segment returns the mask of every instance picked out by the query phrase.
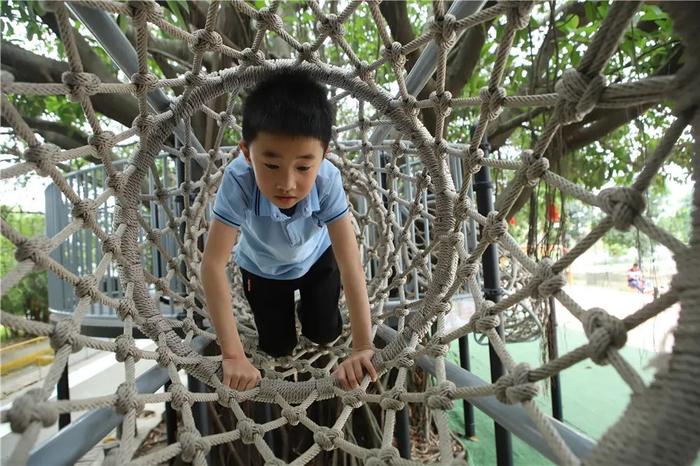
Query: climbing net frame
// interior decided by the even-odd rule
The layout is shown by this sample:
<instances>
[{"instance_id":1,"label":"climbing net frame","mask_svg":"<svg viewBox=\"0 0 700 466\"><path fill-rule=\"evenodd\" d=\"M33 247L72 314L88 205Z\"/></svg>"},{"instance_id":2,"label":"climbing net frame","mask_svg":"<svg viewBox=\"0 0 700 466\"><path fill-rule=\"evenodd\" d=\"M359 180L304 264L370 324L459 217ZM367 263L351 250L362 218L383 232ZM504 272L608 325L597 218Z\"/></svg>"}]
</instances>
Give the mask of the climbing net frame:
<instances>
[{"instance_id":1,"label":"climbing net frame","mask_svg":"<svg viewBox=\"0 0 700 466\"><path fill-rule=\"evenodd\" d=\"M2 116L28 145L23 162L1 171L0 179L10 179L33 171L50 178L73 205L73 221L53 238L26 238L2 220L2 234L16 246L17 266L2 279L6 291L34 269L46 268L74 287L79 301L72 316L51 324L29 321L2 311L2 325L50 338L57 355L41 387L19 397L2 417L22 436L10 460L24 464L41 428L54 424L60 413L113 406L124 417L121 444L107 463L156 464L178 455L201 466L210 447L238 440L254 445L268 464L284 464L263 440L264 433L298 422L314 432L314 444L293 462L305 465L322 450L339 449L371 464L415 464L401 458L392 444L397 411L410 402L428 405L440 439L440 464L454 464L446 412L456 400L495 395L499 402L523 406L563 465L581 463L534 401L538 383L587 358L614 367L634 393L623 417L606 433L585 461L594 464L687 464L695 458L700 435L696 422L700 401L695 382L700 375L700 275L700 227L697 142L700 123L698 84L700 53L688 53L686 65L676 75L608 85L601 72L640 5L636 2L614 2L577 68L565 71L552 94L507 96L501 85L516 31L527 26L532 2L503 2L458 20L439 3L426 31L409 44L394 43L376 1L351 1L338 15L326 14L314 0L308 2L317 20L318 37L311 43L300 43L285 30L275 2L259 11L243 1L231 2L240 13L254 19L257 31L251 47L239 52L225 44L214 28L219 2L210 3L204 28L190 34L165 20L155 1L46 3L56 14L70 69L59 84L14 83L10 74L2 74ZM352 209L360 236L372 226L377 244L365 256L377 264L368 286L375 332L389 316L398 318L397 336L375 354L374 363L380 372L398 368L395 385L381 394L367 393L368 379L357 390L343 391L328 372L350 349L348 330L329 348L304 347L332 357L324 368L295 357L281 363L294 370L308 371L313 377L305 382L287 382L275 361L256 351L250 316L234 290L234 305L247 349L256 364L269 369L258 387L242 393L221 385L219 357L203 357L190 346L196 336L215 341L214 331L196 326L195 313L207 317L198 271L202 256L197 244L206 231L207 208L233 155L219 150L226 128L240 130L233 112L239 93L273 71L288 67L300 68L325 85L344 90L333 99L355 98L359 103L359 118L355 124L334 128L332 162L343 171L346 190L366 199L366 210ZM550 171L544 153L561 126L579 120L595 108L617 108L674 99L676 117L632 185L591 193ZM583 309L563 289L562 271L612 228L625 230L633 226L674 253L678 271L668 292L621 320L601 308ZM505 216L523 188L541 181L603 211L607 216L559 260L532 261L509 234ZM497 331L502 313L524 299L554 297L581 322L590 342L535 369L514 360ZM68 12L75 5L130 16L135 25L138 69L129 83L105 83L83 70ZM644 193L685 128L690 125L694 138L695 189L691 241L686 245L644 216ZM503 15L507 20L487 87L477 97L453 98L445 89L447 54L463 31ZM86 146L65 151L39 140L6 95L65 95L82 106L93 133ZM77 400L47 401L72 353L83 347L112 352L124 363L125 379L114 394ZM676 303L682 305L672 355L648 386L620 354L628 332ZM489 125L504 107L549 107L552 114L534 146L518 160L492 160L479 147ZM508 371L494 383L479 387L457 387L446 378L445 357L449 343L472 332L485 334ZM146 403L169 402L181 413L184 425L177 443L135 459L134 420ZM497 302L485 300L476 278L481 257L491 244L506 249L530 275L527 285ZM159 79L149 71L147 47L149 24L189 44L195 53L191 70L178 79ZM102 243L103 255L93 274L78 276L50 257L51 251L80 229L89 229ZM67 184L56 163L89 155L100 157L109 176L107 187L95 199L83 199ZM135 94L141 112L131 128L117 135L103 129L89 97L99 93ZM360 6L369 9L384 47L382 57L370 64L359 59L343 36L343 24ZM404 66L407 54L431 42L437 45L436 89L427 100L417 100L407 89ZM378 404L385 413L381 449L366 449L344 439L343 429L352 411L365 403ZM515 172L488 215L479 214L469 197L470 177L484 167ZM80 324L91 301L113 308L124 323L124 333L111 342L80 335ZM202 437L194 425L192 404L215 401L231 409L237 420L235 430ZM141 194L141 181L150 171L158 181L154 158L163 150L185 162L184 184L168 191L157 182L154 193ZM467 145L449 144L441 135L451 109L466 106L480 107L479 121ZM136 392L134 364L140 359L152 359L168 370L172 384L164 394L148 394ZM444 331L451 298L466 283L476 304L476 313L469 322L451 332ZM181 216L166 208L169 224L161 229L150 226L139 210L144 197L162 204L172 195L182 195L185 203ZM406 391L407 374L421 355L435 357L436 384L420 394ZM197 151L189 122L195 112L203 112L221 125L211 151ZM692 21L695 5L669 4L675 28L690 51L700 39ZM305 414L313 402L338 397L344 406L332 428L318 425ZM247 399L280 405L282 417L261 425L246 416L240 405ZM111 157L114 145L135 135L141 140L127 169L115 171ZM166 110L153 114L148 103L149 92L184 85L184 93ZM296 52L293 59L267 60L261 46L268 32L280 38ZM156 248L167 258L167 275L158 278L144 269L141 255L146 247ZM112 262L118 267L123 296L117 299L100 292L98 284ZM386 63L394 69L399 95L392 96L372 82L373 71ZM201 61L206 52L225 54L239 65L206 75ZM322 62L318 50L327 39L344 52L351 69ZM187 311L183 321L165 320L156 305L158 296L167 296ZM389 124L410 140L371 144L369 130ZM112 232L95 223L96 209L112 197L117 201ZM415 217L431 223L433 233L420 250L409 233ZM403 285L416 269L427 287L423 296L407 301ZM179 381L180 368L210 386L214 393L192 393ZM482 229L475 249L467 251L462 226L471 219ZM434 137L416 117L420 108L433 108L437 115ZM138 350L131 334L135 327L157 343L156 351ZM398 161L409 156L420 159L422 172L403 174ZM415 187L415 199L401 199L392 188L399 180ZM457 157L466 180L456 188L448 161ZM164 234L176 237L179 255L172 258L161 245ZM362 141L354 148L342 143L341 134L358 129ZM181 148L163 146L178 126L184 128ZM229 96L225 112L215 112L207 103L221 94ZM402 305L385 311L390 289L399 288ZM172 292L168 283L176 276L187 286L185 296ZM425 208L421 196L428 188L434 195L434 213ZM390 162L377 167L375 150L390 153ZM408 219L402 223L394 212L399 205L408 209ZM373 119L365 116L367 103L381 116ZM192 178L193 161L202 168L199 179ZM387 176L386 186L377 181L377 171ZM137 242L141 229L149 242Z\"/></svg>"}]
</instances>

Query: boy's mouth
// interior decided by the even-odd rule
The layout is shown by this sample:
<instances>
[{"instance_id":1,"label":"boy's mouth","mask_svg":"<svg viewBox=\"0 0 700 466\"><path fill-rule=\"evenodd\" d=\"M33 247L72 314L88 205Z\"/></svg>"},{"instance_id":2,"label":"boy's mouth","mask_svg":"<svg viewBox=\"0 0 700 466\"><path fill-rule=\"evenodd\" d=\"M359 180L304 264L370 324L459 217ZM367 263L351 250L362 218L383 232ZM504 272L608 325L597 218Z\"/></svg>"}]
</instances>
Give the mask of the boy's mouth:
<instances>
[{"instance_id":1,"label":"boy's mouth","mask_svg":"<svg viewBox=\"0 0 700 466\"><path fill-rule=\"evenodd\" d=\"M275 196L276 199L280 202L285 204L293 202L295 198L294 196Z\"/></svg>"}]
</instances>

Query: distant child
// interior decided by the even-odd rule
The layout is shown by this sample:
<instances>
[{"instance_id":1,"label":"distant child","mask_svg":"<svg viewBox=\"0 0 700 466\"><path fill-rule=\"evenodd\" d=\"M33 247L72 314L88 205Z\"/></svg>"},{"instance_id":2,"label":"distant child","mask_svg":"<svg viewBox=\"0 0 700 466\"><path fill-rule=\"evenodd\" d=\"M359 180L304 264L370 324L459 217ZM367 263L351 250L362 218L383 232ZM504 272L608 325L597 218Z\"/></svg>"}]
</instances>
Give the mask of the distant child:
<instances>
[{"instance_id":1,"label":"distant child","mask_svg":"<svg viewBox=\"0 0 700 466\"><path fill-rule=\"evenodd\" d=\"M628 270L627 275L628 286L635 289L643 294L645 291L645 283L642 274L642 272L637 263L634 263L632 267Z\"/></svg>"},{"instance_id":2,"label":"distant child","mask_svg":"<svg viewBox=\"0 0 700 466\"><path fill-rule=\"evenodd\" d=\"M202 279L210 316L215 328L223 356L223 383L237 390L253 389L262 376L246 357L237 330L225 267L236 239L235 260L242 272L244 293L252 310L259 338L259 349L274 357L289 355L297 345L294 293L299 289L301 301L298 311L302 334L315 343L324 344L334 342L343 330L338 304L342 282L350 317L353 352L333 373L344 388L357 388L366 372L376 381L376 372L371 362L373 354L370 313L364 273L339 169L324 158L329 148L333 116L326 89L299 71L278 71L258 84L246 98L243 108L241 151L243 155L233 160L226 169L216 199L201 268Z\"/></svg>"}]
</instances>

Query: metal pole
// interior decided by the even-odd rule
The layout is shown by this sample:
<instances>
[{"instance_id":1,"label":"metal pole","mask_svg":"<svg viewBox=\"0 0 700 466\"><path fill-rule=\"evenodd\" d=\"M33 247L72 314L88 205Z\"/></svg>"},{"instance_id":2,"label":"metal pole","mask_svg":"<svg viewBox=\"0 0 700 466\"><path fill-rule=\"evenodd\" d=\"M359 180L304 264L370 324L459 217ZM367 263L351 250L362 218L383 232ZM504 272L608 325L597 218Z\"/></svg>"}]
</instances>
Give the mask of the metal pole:
<instances>
[{"instance_id":1,"label":"metal pole","mask_svg":"<svg viewBox=\"0 0 700 466\"><path fill-rule=\"evenodd\" d=\"M63 371L61 375L57 384L57 400L70 400L69 377L69 362L67 361ZM70 412L66 413L59 414L58 425L60 430L62 429L71 423L71 413Z\"/></svg>"},{"instance_id":2,"label":"metal pole","mask_svg":"<svg viewBox=\"0 0 700 466\"><path fill-rule=\"evenodd\" d=\"M472 404L463 399L464 424L465 428L465 439L476 439L475 425L474 408ZM460 366L465 370L470 371L470 362L469 341L468 336L463 336L458 341L460 361ZM467 247L469 252L473 251L476 247L477 242L476 237L476 222L470 217L468 221L469 225L466 236L467 240ZM469 186L469 198L473 200L473 186Z\"/></svg>"},{"instance_id":3,"label":"metal pole","mask_svg":"<svg viewBox=\"0 0 700 466\"><path fill-rule=\"evenodd\" d=\"M554 297L549 296L549 305L550 311L547 325L548 345L548 356L549 360L555 360L558 356L558 348L557 327L555 303ZM563 421L563 406L561 388L560 374L556 373L551 379L551 387L552 409L553 417L559 421Z\"/></svg>"},{"instance_id":4,"label":"metal pole","mask_svg":"<svg viewBox=\"0 0 700 466\"><path fill-rule=\"evenodd\" d=\"M473 439L476 437L475 428L474 409L472 404L465 400L463 400L464 424L464 434L466 439ZM459 348L460 366L465 370L470 371L470 359L468 337L464 336L459 338L458 342L459 344Z\"/></svg>"},{"instance_id":5,"label":"metal pole","mask_svg":"<svg viewBox=\"0 0 700 466\"><path fill-rule=\"evenodd\" d=\"M494 302L499 302L501 292L500 285L500 276L498 264L498 248L496 244L491 244L487 248L482 257L484 284L484 298ZM480 214L486 216L494 209L493 188L490 177L490 172L488 166L483 166L474 177L474 189L476 193L477 209ZM513 466L511 438L507 430L497 423L494 422L497 459L497 466ZM506 373L498 355L489 342L489 355L492 383ZM488 157L491 148L484 135L480 148L484 151L484 157ZM503 338L503 323L497 329L498 334Z\"/></svg>"},{"instance_id":6,"label":"metal pole","mask_svg":"<svg viewBox=\"0 0 700 466\"><path fill-rule=\"evenodd\" d=\"M408 407L404 406L397 414L396 421L396 434L397 445L401 458L407 459L411 459L411 448L409 420Z\"/></svg>"},{"instance_id":7,"label":"metal pole","mask_svg":"<svg viewBox=\"0 0 700 466\"><path fill-rule=\"evenodd\" d=\"M172 404L166 401L165 406L166 437L168 445L175 443L177 440L177 415L176 411L172 408ZM172 383L170 380L164 385L164 390L167 392Z\"/></svg>"}]
</instances>

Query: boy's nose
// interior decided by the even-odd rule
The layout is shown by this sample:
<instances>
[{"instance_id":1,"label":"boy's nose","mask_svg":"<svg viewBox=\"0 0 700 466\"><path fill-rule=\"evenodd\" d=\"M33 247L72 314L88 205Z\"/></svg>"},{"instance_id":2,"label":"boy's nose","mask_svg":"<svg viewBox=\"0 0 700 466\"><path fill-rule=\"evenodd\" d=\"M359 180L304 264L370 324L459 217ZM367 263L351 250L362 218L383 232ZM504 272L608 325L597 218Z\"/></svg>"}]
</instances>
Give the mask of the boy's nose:
<instances>
[{"instance_id":1,"label":"boy's nose","mask_svg":"<svg viewBox=\"0 0 700 466\"><path fill-rule=\"evenodd\" d=\"M284 192L292 191L294 189L295 185L293 176L291 174L287 174L280 179L278 181L278 189Z\"/></svg>"}]
</instances>

